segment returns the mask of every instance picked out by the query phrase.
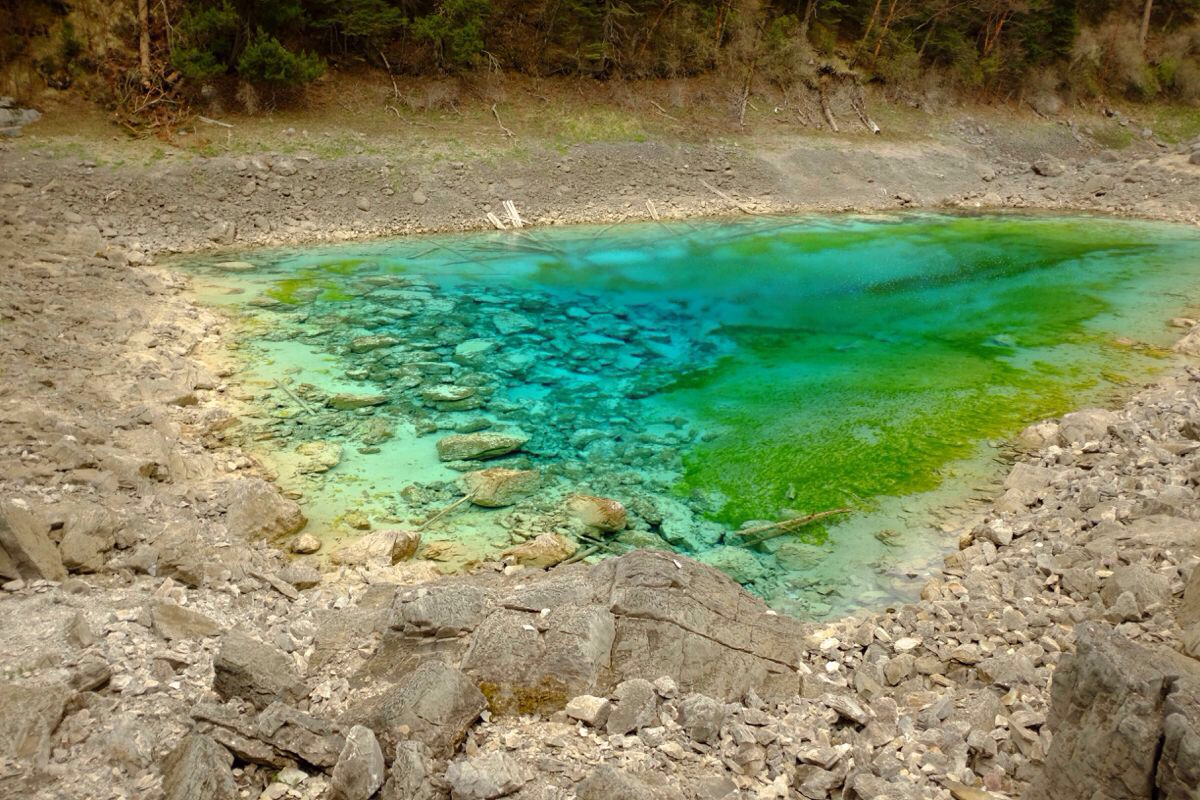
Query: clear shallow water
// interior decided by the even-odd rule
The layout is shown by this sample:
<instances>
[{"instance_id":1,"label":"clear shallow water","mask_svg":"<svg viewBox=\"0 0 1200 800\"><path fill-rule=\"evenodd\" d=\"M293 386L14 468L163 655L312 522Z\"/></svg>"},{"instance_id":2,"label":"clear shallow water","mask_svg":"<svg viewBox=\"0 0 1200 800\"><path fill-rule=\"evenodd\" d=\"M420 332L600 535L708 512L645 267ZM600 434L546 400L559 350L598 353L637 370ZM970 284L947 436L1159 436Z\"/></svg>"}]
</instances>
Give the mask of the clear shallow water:
<instances>
[{"instance_id":1,"label":"clear shallow water","mask_svg":"<svg viewBox=\"0 0 1200 800\"><path fill-rule=\"evenodd\" d=\"M518 430L531 437L523 451L492 463L538 468L547 476L543 490L514 510L468 510L449 516L426 535L455 543L441 556L453 567L510 545L510 530L541 531L571 490L617 497L630 507L635 529L617 538L625 546L671 546L715 564L785 610L816 616L911 595L925 566L951 544L939 530L938 508L961 501L998 470L991 439L1011 435L1029 421L1107 399L1170 365L1168 318L1186 311L1200 286L1200 232L1185 227L1082 218L908 216L880 218L782 218L430 237L237 256L254 266L232 271L210 262L192 263L201 299L236 308L241 322L242 379L251 410L240 433L303 497L315 530L334 538L351 535L348 524L411 524L458 497L455 467L436 460L436 439L465 429ZM852 516L748 549L733 531L740 526L843 506L855 508ZM330 394L379 394L380 404L360 409L333 409ZM328 442L342 445L339 464L314 473L314 452L328 463ZM430 388L451 385L466 398L448 401Z\"/></svg>"}]
</instances>

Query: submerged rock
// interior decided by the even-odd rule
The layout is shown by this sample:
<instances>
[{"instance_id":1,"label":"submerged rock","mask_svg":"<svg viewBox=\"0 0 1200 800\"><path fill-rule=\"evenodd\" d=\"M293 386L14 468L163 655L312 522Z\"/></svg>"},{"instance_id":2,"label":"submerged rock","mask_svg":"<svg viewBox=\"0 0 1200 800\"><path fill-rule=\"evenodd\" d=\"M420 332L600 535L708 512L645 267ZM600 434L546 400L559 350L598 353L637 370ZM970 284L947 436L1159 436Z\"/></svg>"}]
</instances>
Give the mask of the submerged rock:
<instances>
[{"instance_id":1,"label":"submerged rock","mask_svg":"<svg viewBox=\"0 0 1200 800\"><path fill-rule=\"evenodd\" d=\"M470 495L472 503L481 507L494 508L512 505L536 490L541 484L540 474L533 470L517 470L499 467L468 473L460 479L463 490Z\"/></svg>"},{"instance_id":2,"label":"submerged rock","mask_svg":"<svg viewBox=\"0 0 1200 800\"><path fill-rule=\"evenodd\" d=\"M459 344L454 350L454 361L465 366L481 366L489 356L499 349L499 344L493 340L483 339L470 339Z\"/></svg>"},{"instance_id":3,"label":"submerged rock","mask_svg":"<svg viewBox=\"0 0 1200 800\"><path fill-rule=\"evenodd\" d=\"M255 270L256 266L252 263L244 261L222 261L212 265L217 269L228 272L246 272Z\"/></svg>"},{"instance_id":4,"label":"submerged rock","mask_svg":"<svg viewBox=\"0 0 1200 800\"><path fill-rule=\"evenodd\" d=\"M625 529L627 522L627 514L624 505L613 499L581 494L576 494L568 497L566 501L567 510L570 515L584 524L604 531L613 532Z\"/></svg>"},{"instance_id":5,"label":"submerged rock","mask_svg":"<svg viewBox=\"0 0 1200 800\"><path fill-rule=\"evenodd\" d=\"M420 395L423 400L430 403L450 403L465 400L475 394L475 388L468 386L460 386L448 384L440 384L421 390Z\"/></svg>"},{"instance_id":6,"label":"submerged rock","mask_svg":"<svg viewBox=\"0 0 1200 800\"><path fill-rule=\"evenodd\" d=\"M437 442L438 457L443 461L463 461L484 460L505 455L521 448L528 440L529 436L486 432L478 432L467 434L456 434L445 437Z\"/></svg>"},{"instance_id":7,"label":"submerged rock","mask_svg":"<svg viewBox=\"0 0 1200 800\"><path fill-rule=\"evenodd\" d=\"M327 403L330 407L339 410L351 410L385 404L389 398L385 395L376 393L368 394L338 393L328 397Z\"/></svg>"},{"instance_id":8,"label":"submerged rock","mask_svg":"<svg viewBox=\"0 0 1200 800\"><path fill-rule=\"evenodd\" d=\"M296 468L298 473L307 474L317 474L326 472L335 467L340 463L342 456L342 447L335 442L327 441L311 441L301 443L295 448L295 452L300 458Z\"/></svg>"},{"instance_id":9,"label":"submerged rock","mask_svg":"<svg viewBox=\"0 0 1200 800\"><path fill-rule=\"evenodd\" d=\"M753 554L744 548L732 546L721 546L716 548L704 551L696 555L696 560L713 567L728 575L735 581L741 584L749 584L762 577L767 571L762 562Z\"/></svg>"},{"instance_id":10,"label":"submerged rock","mask_svg":"<svg viewBox=\"0 0 1200 800\"><path fill-rule=\"evenodd\" d=\"M369 352L378 349L395 346L400 343L400 340L392 336L384 335L370 335L356 337L350 341L349 348L351 352L360 354Z\"/></svg>"}]
</instances>

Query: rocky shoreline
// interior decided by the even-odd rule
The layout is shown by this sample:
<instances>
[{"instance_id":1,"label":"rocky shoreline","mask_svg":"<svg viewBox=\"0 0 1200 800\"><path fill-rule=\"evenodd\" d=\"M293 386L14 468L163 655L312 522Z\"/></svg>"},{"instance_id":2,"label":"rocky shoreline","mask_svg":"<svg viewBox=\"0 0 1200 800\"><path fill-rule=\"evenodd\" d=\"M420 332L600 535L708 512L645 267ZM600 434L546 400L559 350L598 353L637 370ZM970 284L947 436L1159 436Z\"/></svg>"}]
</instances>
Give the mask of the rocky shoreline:
<instances>
[{"instance_id":1,"label":"rocky shoreline","mask_svg":"<svg viewBox=\"0 0 1200 800\"><path fill-rule=\"evenodd\" d=\"M823 625L779 616L708 568L669 554L641 551L593 565L515 571L487 565L473 576L442 578L395 536L324 575L270 544L302 527L303 517L221 433L236 422L223 397L229 375L202 367L196 356L219 349L223 321L184 300L180 276L148 266L161 253L477 225L481 215L466 191L454 209L422 203L411 219L372 198L360 205L351 188L385 164L249 157L151 169L106 168L37 157L9 147L0 153L3 195L0 318L0 597L1 671L0 788L6 796L39 798L430 797L481 798L777 798L1188 797L1200 781L1200 525L1195 520L1200 438L1200 374L1187 369L1140 394L1118 412L1085 411L1033 427L1021 439L1032 454L1013 469L1002 497L968 530L920 602ZM1074 208L1196 221L1200 172L1174 153L1135 163L1077 160L1052 178L1004 156L989 175L948 168L935 198L919 188L865 208L981 202L994 185L1010 193L998 205ZM776 209L800 205L785 162L748 158L728 168L713 155L717 184L750 198L777 187ZM533 196L520 205L534 221L603 220L634 214L632 199L594 205ZM724 200L687 190L672 214L728 209ZM856 205L856 191L830 191L827 208ZM347 223L347 202L371 220Z\"/></svg>"}]
</instances>

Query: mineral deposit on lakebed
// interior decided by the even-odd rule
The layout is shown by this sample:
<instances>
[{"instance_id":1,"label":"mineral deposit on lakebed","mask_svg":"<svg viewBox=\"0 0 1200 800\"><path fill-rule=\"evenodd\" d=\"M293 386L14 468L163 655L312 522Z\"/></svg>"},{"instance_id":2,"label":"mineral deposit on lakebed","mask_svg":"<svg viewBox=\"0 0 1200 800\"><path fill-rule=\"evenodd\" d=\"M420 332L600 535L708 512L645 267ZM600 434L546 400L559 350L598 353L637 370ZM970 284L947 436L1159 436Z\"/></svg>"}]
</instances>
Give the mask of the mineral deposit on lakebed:
<instances>
[{"instance_id":1,"label":"mineral deposit on lakebed","mask_svg":"<svg viewBox=\"0 0 1200 800\"><path fill-rule=\"evenodd\" d=\"M1173 364L1167 319L1186 312L1200 285L1200 233L1183 226L1090 218L910 215L866 218L758 218L740 221L618 225L423 237L302 249L260 251L188 261L201 300L223 306L236 319L237 395L247 403L233 435L276 471L282 486L301 495L312 533L331 544L373 529L414 527L463 496L470 472L492 466L523 471L494 508L465 503L428 526L421 555L455 568L495 555L523 539L551 531L574 541L603 540L613 553L635 546L674 548L720 568L786 612L822 616L911 597L929 564L953 544L945 514L999 474L998 441L1040 418L1109 400ZM854 509L844 517L750 547L736 529L839 507ZM626 507L626 528L614 533L586 527L570 509L576 493L616 499Z\"/></svg>"}]
</instances>

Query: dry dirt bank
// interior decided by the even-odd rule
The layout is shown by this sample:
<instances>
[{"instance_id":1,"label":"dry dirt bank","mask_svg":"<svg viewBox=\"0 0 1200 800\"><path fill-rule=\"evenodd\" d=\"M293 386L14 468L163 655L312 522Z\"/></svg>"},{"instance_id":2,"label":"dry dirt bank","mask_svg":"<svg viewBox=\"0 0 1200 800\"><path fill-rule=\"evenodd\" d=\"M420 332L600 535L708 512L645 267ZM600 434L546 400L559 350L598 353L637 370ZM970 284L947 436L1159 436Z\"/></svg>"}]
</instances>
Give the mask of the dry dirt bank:
<instances>
[{"instance_id":1,"label":"dry dirt bank","mask_svg":"<svg viewBox=\"0 0 1200 800\"><path fill-rule=\"evenodd\" d=\"M1200 385L1185 373L1138 397L1117 415L1086 414L1031 433L1035 456L1015 469L1007 495L969 531L921 602L822 627L778 617L715 573L678 558L640 553L601 565L503 575L495 564L475 576L439 583L429 562L408 559L407 537L380 537L337 572L322 574L273 547L301 526L300 510L256 476L255 464L220 438L234 420L222 403L223 381L195 359L219 348L221 320L185 302L181 278L150 266L161 253L477 227L508 198L534 223L644 218L648 199L666 216L777 210L891 209L906 206L1066 208L1179 220L1200 220L1200 170L1179 153L1146 150L1117 157L1050 125L1024 137L966 120L936 140L770 139L746 145L605 143L535 150L525 159L423 160L395 154L174 157L121 166L55 153L52 141L3 145L0 164L0 574L10 579L0 593L0 794L16 797L370 797L555 798L1016 797L1052 763L1043 791L1062 797L1109 795L1179 797L1197 781L1194 660L1153 654L1195 652L1200 587L1183 592L1200 548L1195 499Z\"/></svg>"}]
</instances>

